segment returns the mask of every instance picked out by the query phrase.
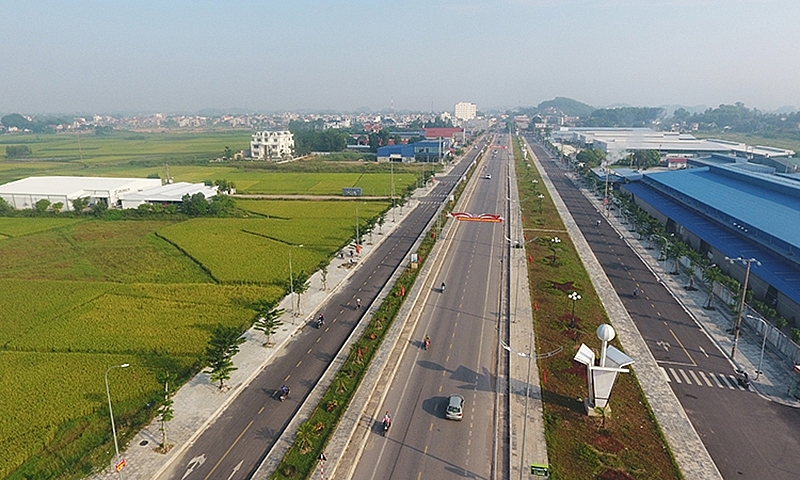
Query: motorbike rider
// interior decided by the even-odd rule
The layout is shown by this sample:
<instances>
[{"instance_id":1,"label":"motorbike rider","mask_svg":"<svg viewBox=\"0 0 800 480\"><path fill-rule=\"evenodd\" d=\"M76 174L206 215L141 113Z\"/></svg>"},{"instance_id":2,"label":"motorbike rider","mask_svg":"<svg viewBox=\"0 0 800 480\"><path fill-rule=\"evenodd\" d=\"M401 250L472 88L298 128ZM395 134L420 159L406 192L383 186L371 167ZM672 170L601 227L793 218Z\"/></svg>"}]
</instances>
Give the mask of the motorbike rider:
<instances>
[{"instance_id":1,"label":"motorbike rider","mask_svg":"<svg viewBox=\"0 0 800 480\"><path fill-rule=\"evenodd\" d=\"M385 429L389 429L388 428L390 425L391 421L391 417L389 413L389 411L386 411L385 415L382 421L383 424Z\"/></svg>"},{"instance_id":2,"label":"motorbike rider","mask_svg":"<svg viewBox=\"0 0 800 480\"><path fill-rule=\"evenodd\" d=\"M441 284L441 291L444 292L445 290L445 284L444 280Z\"/></svg>"},{"instance_id":3,"label":"motorbike rider","mask_svg":"<svg viewBox=\"0 0 800 480\"><path fill-rule=\"evenodd\" d=\"M429 348L430 344L430 337L427 335L426 334L424 342L426 351Z\"/></svg>"},{"instance_id":4,"label":"motorbike rider","mask_svg":"<svg viewBox=\"0 0 800 480\"><path fill-rule=\"evenodd\" d=\"M317 320L317 327L321 327L324 323L324 317L322 313L319 313Z\"/></svg>"},{"instance_id":5,"label":"motorbike rider","mask_svg":"<svg viewBox=\"0 0 800 480\"><path fill-rule=\"evenodd\" d=\"M289 396L290 390L288 386L287 385L283 385L280 390L281 392L281 397L285 399L286 398Z\"/></svg>"},{"instance_id":6,"label":"motorbike rider","mask_svg":"<svg viewBox=\"0 0 800 480\"><path fill-rule=\"evenodd\" d=\"M639 288L637 286L633 291L633 295L634 297L638 297L639 292Z\"/></svg>"}]
</instances>

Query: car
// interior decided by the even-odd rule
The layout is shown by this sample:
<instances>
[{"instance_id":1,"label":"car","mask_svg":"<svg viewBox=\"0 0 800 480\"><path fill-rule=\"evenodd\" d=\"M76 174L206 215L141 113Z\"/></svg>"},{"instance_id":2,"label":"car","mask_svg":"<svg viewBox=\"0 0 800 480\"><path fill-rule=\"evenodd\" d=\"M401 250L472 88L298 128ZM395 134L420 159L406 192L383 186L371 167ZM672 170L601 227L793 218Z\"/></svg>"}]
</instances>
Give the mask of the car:
<instances>
[{"instance_id":1,"label":"car","mask_svg":"<svg viewBox=\"0 0 800 480\"><path fill-rule=\"evenodd\" d=\"M484 177L486 179L490 179L492 178L491 175L492 174L485 174Z\"/></svg>"},{"instance_id":2,"label":"car","mask_svg":"<svg viewBox=\"0 0 800 480\"><path fill-rule=\"evenodd\" d=\"M463 419L463 413L464 397L457 394L448 396L448 403L446 411L446 418L450 420L454 420L459 421Z\"/></svg>"}]
</instances>

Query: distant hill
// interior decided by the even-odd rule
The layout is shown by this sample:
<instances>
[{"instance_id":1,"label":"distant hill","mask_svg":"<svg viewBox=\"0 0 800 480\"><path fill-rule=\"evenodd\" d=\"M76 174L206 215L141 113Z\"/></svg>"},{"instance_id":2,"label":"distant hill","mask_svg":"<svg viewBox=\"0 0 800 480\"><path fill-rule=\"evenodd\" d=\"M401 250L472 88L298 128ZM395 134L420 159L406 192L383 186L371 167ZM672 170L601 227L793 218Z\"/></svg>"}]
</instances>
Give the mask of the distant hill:
<instances>
[{"instance_id":1,"label":"distant hill","mask_svg":"<svg viewBox=\"0 0 800 480\"><path fill-rule=\"evenodd\" d=\"M564 97L557 97L552 100L545 101L540 103L536 109L540 112L545 112L548 108L553 108L569 116L578 116L584 118L590 116L595 109L594 107L576 100Z\"/></svg>"}]
</instances>

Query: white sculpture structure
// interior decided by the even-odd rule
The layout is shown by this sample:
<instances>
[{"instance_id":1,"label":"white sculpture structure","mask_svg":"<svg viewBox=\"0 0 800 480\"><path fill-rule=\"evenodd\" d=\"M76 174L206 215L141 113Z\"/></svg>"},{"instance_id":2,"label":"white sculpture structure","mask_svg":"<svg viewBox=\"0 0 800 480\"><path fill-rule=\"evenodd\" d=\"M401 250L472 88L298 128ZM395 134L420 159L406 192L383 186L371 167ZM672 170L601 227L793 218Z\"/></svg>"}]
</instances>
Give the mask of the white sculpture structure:
<instances>
[{"instance_id":1,"label":"white sculpture structure","mask_svg":"<svg viewBox=\"0 0 800 480\"><path fill-rule=\"evenodd\" d=\"M587 366L587 373L589 396L584 403L590 416L597 409L603 409L607 407L610 394L618 373L629 373L628 369L624 368L635 361L613 346L609 346L607 342L612 341L616 334L612 326L604 323L598 327L596 332L598 337L602 342L602 346L599 365L595 365L595 353L583 343L573 359Z\"/></svg>"}]
</instances>

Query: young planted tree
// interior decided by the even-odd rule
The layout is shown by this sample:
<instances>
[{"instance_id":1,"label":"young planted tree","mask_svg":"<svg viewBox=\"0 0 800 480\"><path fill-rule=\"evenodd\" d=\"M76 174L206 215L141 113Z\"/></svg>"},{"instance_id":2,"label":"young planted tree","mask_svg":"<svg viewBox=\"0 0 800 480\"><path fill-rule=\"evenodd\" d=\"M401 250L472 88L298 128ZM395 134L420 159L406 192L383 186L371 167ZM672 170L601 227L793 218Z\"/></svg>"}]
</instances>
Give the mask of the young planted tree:
<instances>
[{"instance_id":1,"label":"young planted tree","mask_svg":"<svg viewBox=\"0 0 800 480\"><path fill-rule=\"evenodd\" d=\"M325 291L327 290L327 285L328 265L329 265L326 260L320 266L321 277L322 283L322 290Z\"/></svg>"},{"instance_id":2,"label":"young planted tree","mask_svg":"<svg viewBox=\"0 0 800 480\"><path fill-rule=\"evenodd\" d=\"M166 424L174 418L173 397L175 393L176 385L176 379L175 375L168 372L165 372L160 379L164 385L164 401L158 410L158 416L160 423L160 430L162 434L162 440L161 444L157 450L159 453L166 454L173 446L167 442Z\"/></svg>"},{"instance_id":3,"label":"young planted tree","mask_svg":"<svg viewBox=\"0 0 800 480\"><path fill-rule=\"evenodd\" d=\"M385 218L386 214L387 213L383 212L378 216L377 223L378 227L379 225L379 235L382 235L382 227L385 222Z\"/></svg>"},{"instance_id":4,"label":"young planted tree","mask_svg":"<svg viewBox=\"0 0 800 480\"><path fill-rule=\"evenodd\" d=\"M57 214L63 209L64 205L62 202L55 202L57 203L53 203L51 206L52 211Z\"/></svg>"},{"instance_id":5,"label":"young planted tree","mask_svg":"<svg viewBox=\"0 0 800 480\"><path fill-rule=\"evenodd\" d=\"M310 288L309 277L307 273L303 271L301 271L294 275L292 282L292 289L297 297L295 313L296 315L300 315L301 309L301 295L306 292Z\"/></svg>"},{"instance_id":6,"label":"young planted tree","mask_svg":"<svg viewBox=\"0 0 800 480\"><path fill-rule=\"evenodd\" d=\"M278 319L285 313L285 309L277 308L277 302L273 301L261 301L258 306L258 318L255 323L253 328L263 332L266 337L266 342L262 345L266 347L270 346L270 337L277 332L278 328L284 323Z\"/></svg>"},{"instance_id":7,"label":"young planted tree","mask_svg":"<svg viewBox=\"0 0 800 480\"><path fill-rule=\"evenodd\" d=\"M77 198L73 200L72 201L72 205L74 210L78 213L82 213L83 210L87 207L89 202L89 198L88 197L84 197L82 198Z\"/></svg>"},{"instance_id":8,"label":"young planted tree","mask_svg":"<svg viewBox=\"0 0 800 480\"><path fill-rule=\"evenodd\" d=\"M210 371L210 378L213 383L219 381L219 388L224 389L224 381L230 379L230 375L236 368L233 363L232 358L239 350L239 345L246 342L239 329L235 327L218 324L213 331L205 352L205 359Z\"/></svg>"}]
</instances>

